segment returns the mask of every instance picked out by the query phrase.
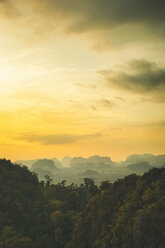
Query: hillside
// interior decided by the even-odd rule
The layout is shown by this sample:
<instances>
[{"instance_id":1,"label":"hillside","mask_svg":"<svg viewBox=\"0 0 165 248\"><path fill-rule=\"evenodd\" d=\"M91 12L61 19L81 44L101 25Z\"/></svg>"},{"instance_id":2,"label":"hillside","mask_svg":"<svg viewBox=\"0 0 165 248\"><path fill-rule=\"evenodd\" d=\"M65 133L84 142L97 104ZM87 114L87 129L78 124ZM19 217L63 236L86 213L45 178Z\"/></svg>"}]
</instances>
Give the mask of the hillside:
<instances>
[{"instance_id":1,"label":"hillside","mask_svg":"<svg viewBox=\"0 0 165 248\"><path fill-rule=\"evenodd\" d=\"M0 160L0 248L64 248L69 240L70 240L73 229L75 215L84 208L90 198L97 193L97 189L92 180L86 179L83 184L79 187L73 184L65 187L65 180L55 185L51 184L51 180L49 176L46 177L46 182L39 181L36 175L28 170L27 167L14 164L7 160Z\"/></svg>"},{"instance_id":2,"label":"hillside","mask_svg":"<svg viewBox=\"0 0 165 248\"><path fill-rule=\"evenodd\" d=\"M84 178L84 182L79 186L73 184L65 186L65 180L57 184L53 184L50 177L47 176L45 182L40 182L35 174L31 172L24 166L13 164L9 161L5 160L0 160L0 248L100 248L142 248L163 248L165 240L164 232L165 228L165 216L164 212L165 206L165 169L154 168L142 176L130 175L113 183L106 181L102 182L99 187L95 185L93 179Z\"/></svg>"},{"instance_id":3,"label":"hillside","mask_svg":"<svg viewBox=\"0 0 165 248\"><path fill-rule=\"evenodd\" d=\"M146 173L140 177L135 175L131 175L117 181L114 184L110 184L98 194L94 197L91 200L78 218L76 224L70 244L67 248L77 248L75 247L84 248L131 248L163 248L165 243L165 232L164 234L165 226L165 169L153 169Z\"/></svg>"}]
</instances>

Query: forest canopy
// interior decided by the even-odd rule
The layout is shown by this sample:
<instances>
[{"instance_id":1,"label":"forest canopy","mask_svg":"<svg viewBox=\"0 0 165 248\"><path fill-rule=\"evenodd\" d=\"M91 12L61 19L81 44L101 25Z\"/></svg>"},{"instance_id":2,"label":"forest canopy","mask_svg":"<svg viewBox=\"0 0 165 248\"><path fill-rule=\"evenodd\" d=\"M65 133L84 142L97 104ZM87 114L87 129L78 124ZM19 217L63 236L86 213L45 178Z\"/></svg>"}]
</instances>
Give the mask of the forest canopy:
<instances>
[{"instance_id":1,"label":"forest canopy","mask_svg":"<svg viewBox=\"0 0 165 248\"><path fill-rule=\"evenodd\" d=\"M45 181L39 181L35 173L29 171L27 167L14 164L4 159L0 161L0 248L100 248L142 248L163 248L165 240L165 216L164 212L165 206L165 168L154 168L150 170L142 176L138 176L134 174L127 176L123 179L119 179L115 183L111 183L107 180L96 186L94 181L89 178L84 178L84 182L80 185L73 184L67 185L65 180L58 183L54 184L49 176L46 176Z\"/></svg>"}]
</instances>

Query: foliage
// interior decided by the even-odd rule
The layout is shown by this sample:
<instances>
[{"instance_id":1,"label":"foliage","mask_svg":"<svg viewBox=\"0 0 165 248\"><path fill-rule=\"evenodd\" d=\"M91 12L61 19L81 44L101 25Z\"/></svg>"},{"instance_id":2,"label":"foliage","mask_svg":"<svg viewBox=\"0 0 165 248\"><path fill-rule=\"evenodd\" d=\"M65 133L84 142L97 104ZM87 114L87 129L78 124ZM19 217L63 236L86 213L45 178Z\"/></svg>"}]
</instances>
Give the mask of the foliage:
<instances>
[{"instance_id":1,"label":"foliage","mask_svg":"<svg viewBox=\"0 0 165 248\"><path fill-rule=\"evenodd\" d=\"M103 190L89 201L89 202L78 218L73 232L72 239L68 244L68 248L132 248L163 248L165 241L165 194L165 169L153 169L146 173L140 177L135 175L131 175L119 180L113 184L102 183L100 187Z\"/></svg>"},{"instance_id":2,"label":"foliage","mask_svg":"<svg viewBox=\"0 0 165 248\"><path fill-rule=\"evenodd\" d=\"M46 182L39 181L36 175L28 170L27 167L14 164L6 160L0 160L0 248L94 248L138 248L142 247L147 248L163 248L165 240L164 232L165 228L165 215L164 211L165 201L165 169L153 169L141 176L131 175L119 180L112 184L108 181L102 182L98 188L92 179L84 178L84 182L79 186L72 184L67 186L65 180L57 184L53 184L50 176L45 175Z\"/></svg>"}]
</instances>

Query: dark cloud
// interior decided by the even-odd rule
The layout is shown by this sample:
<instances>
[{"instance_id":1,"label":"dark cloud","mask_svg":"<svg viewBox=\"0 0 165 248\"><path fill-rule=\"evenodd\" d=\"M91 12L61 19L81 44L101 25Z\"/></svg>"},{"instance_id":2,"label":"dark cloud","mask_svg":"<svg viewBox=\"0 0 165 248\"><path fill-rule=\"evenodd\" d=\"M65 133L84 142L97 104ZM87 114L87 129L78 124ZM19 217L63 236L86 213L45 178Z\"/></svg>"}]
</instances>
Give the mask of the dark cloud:
<instances>
[{"instance_id":1,"label":"dark cloud","mask_svg":"<svg viewBox=\"0 0 165 248\"><path fill-rule=\"evenodd\" d=\"M18 6L18 2L15 0L2 1L0 2L5 2L14 9L18 12L26 8L30 4L35 16L38 12L42 14L42 18L45 16L54 16L49 23L49 25L56 25L56 21L60 20L60 25L65 24L67 31L74 32L84 32L94 30L107 30L109 31L116 28L125 26L130 27L133 32L134 28L134 25L139 25L144 27L150 30L149 32L160 36L164 36L165 32L165 1L163 0L97 0L54 0L30 0L24 6L24 1L22 1L22 7ZM27 11L22 11L23 17Z\"/></svg>"},{"instance_id":2,"label":"dark cloud","mask_svg":"<svg viewBox=\"0 0 165 248\"><path fill-rule=\"evenodd\" d=\"M96 133L98 134L80 135L65 134L61 134L43 135L39 135L35 134L31 133L33 134L24 134L16 138L19 140L25 140L32 143L34 142L38 142L45 145L52 145L69 144L75 143L77 142L84 139L89 138L100 136L101 134Z\"/></svg>"},{"instance_id":3,"label":"dark cloud","mask_svg":"<svg viewBox=\"0 0 165 248\"><path fill-rule=\"evenodd\" d=\"M140 1L134 0L83 0L85 1L77 0L48 0L47 2L51 8L53 7L61 15L65 14L65 17L69 17L73 19L72 29L76 31L82 31L86 29L103 27L109 28L117 25L121 25L129 23L133 23L142 22L146 24L146 25L151 24L159 24L165 21L164 8L165 10L165 4L164 0L138 0Z\"/></svg>"},{"instance_id":4,"label":"dark cloud","mask_svg":"<svg viewBox=\"0 0 165 248\"><path fill-rule=\"evenodd\" d=\"M165 90L165 68L161 68L155 63L149 62L145 60L134 60L129 63L128 62L128 67L123 71L115 71L109 70L101 71L100 73L104 76L107 81L109 86L113 86L118 88L123 89L129 90L133 92L147 93L158 92L162 93L162 90Z\"/></svg>"}]
</instances>

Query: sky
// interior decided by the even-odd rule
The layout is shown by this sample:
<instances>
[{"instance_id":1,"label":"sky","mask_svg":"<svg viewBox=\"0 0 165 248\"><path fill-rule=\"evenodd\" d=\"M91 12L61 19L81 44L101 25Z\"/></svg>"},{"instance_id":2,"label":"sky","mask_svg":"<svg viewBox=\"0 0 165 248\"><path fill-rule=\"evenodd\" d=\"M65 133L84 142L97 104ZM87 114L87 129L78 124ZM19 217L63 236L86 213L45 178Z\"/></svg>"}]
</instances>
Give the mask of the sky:
<instances>
[{"instance_id":1,"label":"sky","mask_svg":"<svg viewBox=\"0 0 165 248\"><path fill-rule=\"evenodd\" d=\"M47 158L56 157L61 158L66 155L73 156L83 156L87 157L96 154L109 156L114 160L123 160L131 153L146 153L161 154L165 153L165 18L165 2L161 0L83 0L0 0L0 156L14 160L21 159Z\"/></svg>"}]
</instances>

